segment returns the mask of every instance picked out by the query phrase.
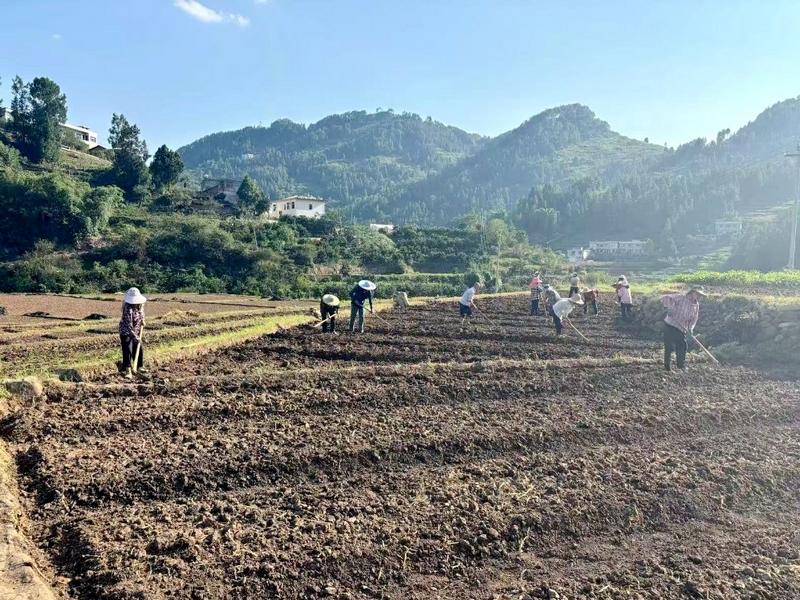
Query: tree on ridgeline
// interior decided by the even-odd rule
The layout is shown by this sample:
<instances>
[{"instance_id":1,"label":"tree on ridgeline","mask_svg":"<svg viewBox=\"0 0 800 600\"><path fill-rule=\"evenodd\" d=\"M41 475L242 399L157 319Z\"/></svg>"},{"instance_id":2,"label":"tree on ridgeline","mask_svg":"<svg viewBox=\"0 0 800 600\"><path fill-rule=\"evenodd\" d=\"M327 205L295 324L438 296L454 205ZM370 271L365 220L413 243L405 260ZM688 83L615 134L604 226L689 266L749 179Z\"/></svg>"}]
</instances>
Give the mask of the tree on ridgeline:
<instances>
[{"instance_id":1,"label":"tree on ridgeline","mask_svg":"<svg viewBox=\"0 0 800 600\"><path fill-rule=\"evenodd\" d=\"M65 122L67 117L66 95L62 94L59 86L50 79L40 77L27 84L17 75L12 84L13 99L11 106L11 121L9 128L15 139L15 144L22 154L34 163L49 162L58 162L62 135L60 124Z\"/></svg>"},{"instance_id":2,"label":"tree on ridgeline","mask_svg":"<svg viewBox=\"0 0 800 600\"><path fill-rule=\"evenodd\" d=\"M113 113L108 140L114 151L113 170L117 186L124 190L131 200L141 202L149 193L151 178L146 162L149 157L146 142L140 139L141 132L138 126L131 124L124 115Z\"/></svg>"},{"instance_id":3,"label":"tree on ridgeline","mask_svg":"<svg viewBox=\"0 0 800 600\"><path fill-rule=\"evenodd\" d=\"M170 150L166 145L162 145L156 152L151 163L149 168L153 184L156 190L160 191L176 183L184 169L184 164L179 154L175 151Z\"/></svg>"}]
</instances>

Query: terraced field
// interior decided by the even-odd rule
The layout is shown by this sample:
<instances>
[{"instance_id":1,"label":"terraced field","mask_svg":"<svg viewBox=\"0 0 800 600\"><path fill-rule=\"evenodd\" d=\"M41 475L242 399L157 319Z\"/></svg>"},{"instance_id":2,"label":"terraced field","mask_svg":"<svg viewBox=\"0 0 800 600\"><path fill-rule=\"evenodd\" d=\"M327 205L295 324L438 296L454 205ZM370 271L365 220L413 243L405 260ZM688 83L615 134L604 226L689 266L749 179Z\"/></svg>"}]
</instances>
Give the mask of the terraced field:
<instances>
[{"instance_id":1,"label":"terraced field","mask_svg":"<svg viewBox=\"0 0 800 600\"><path fill-rule=\"evenodd\" d=\"M46 398L3 429L15 454L30 522L28 533L48 558L43 567L63 597L80 599L249 598L422 598L800 599L800 391L795 383L772 380L756 371L694 363L686 374L661 372L658 343L614 327L612 311L573 319L590 341L584 342L571 330L558 340L548 319L528 317L526 297L479 300L483 313L462 331L453 305L430 304L368 318L367 334L326 336L304 326L161 367L150 381L128 385L111 380L52 388Z\"/></svg>"}]
</instances>

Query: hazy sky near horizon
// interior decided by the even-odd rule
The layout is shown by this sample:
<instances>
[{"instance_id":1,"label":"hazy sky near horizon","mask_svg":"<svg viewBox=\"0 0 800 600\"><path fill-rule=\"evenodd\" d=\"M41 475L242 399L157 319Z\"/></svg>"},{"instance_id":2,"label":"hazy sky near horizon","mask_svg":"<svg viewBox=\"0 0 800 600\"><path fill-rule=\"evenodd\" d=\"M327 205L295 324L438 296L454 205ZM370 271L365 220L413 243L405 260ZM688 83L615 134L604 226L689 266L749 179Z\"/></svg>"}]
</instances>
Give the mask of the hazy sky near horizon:
<instances>
[{"instance_id":1,"label":"hazy sky near horizon","mask_svg":"<svg viewBox=\"0 0 800 600\"><path fill-rule=\"evenodd\" d=\"M4 0L0 15L4 30L0 38L0 98L9 106L11 78L45 76L54 79L68 96L69 120L107 134L112 112L122 113L140 126L152 152L163 142L175 148L213 132L269 123L282 117L309 124L335 112L382 108L413 112L483 135L499 135L548 107L575 102L588 105L616 131L631 137L674 145L730 127L734 132L775 102L800 95L799 37L800 3L796 0L605 0L157 0Z\"/></svg>"}]
</instances>

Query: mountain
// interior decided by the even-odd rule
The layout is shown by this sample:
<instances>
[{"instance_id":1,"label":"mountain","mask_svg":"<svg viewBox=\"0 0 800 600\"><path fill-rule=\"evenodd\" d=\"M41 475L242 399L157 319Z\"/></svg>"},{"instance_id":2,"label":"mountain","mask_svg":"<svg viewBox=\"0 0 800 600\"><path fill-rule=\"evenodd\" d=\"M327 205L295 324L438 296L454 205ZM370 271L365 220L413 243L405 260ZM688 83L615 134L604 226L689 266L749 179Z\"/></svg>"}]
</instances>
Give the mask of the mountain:
<instances>
[{"instance_id":1,"label":"mountain","mask_svg":"<svg viewBox=\"0 0 800 600\"><path fill-rule=\"evenodd\" d=\"M412 186L403 197L403 206L415 212L405 213L407 217L443 221L471 210L486 212L499 209L512 210L519 199L527 194L532 186L548 183L565 184L580 177L597 176L612 182L624 174L640 168L654 158L663 155L664 148L628 138L612 131L607 123L597 118L589 108L576 103L547 110L533 117L515 129L488 141L475 153L440 173ZM419 205L425 207L425 212L419 213Z\"/></svg>"},{"instance_id":2,"label":"mountain","mask_svg":"<svg viewBox=\"0 0 800 600\"><path fill-rule=\"evenodd\" d=\"M397 114L387 111L369 114L362 110L328 117L308 126L285 120L276 121L269 128L253 127L207 136L179 150L186 166L203 176L234 177L250 174L271 199L295 193L305 193L325 197L337 208L360 219L380 220L396 213L391 203L413 183L422 181L473 154L486 143L486 138L410 113Z\"/></svg>"},{"instance_id":3,"label":"mountain","mask_svg":"<svg viewBox=\"0 0 800 600\"><path fill-rule=\"evenodd\" d=\"M187 166L200 175L236 177L249 173L272 199L293 193L308 193L328 198L333 206L356 220L443 223L474 210L510 209L536 184L592 175L614 180L663 153L663 148L620 136L585 106L574 104L547 110L514 129L493 139L471 134L415 114L386 111L369 114L363 111L331 116L308 126L281 119L267 128L249 128L210 135L178 150Z\"/></svg>"}]
</instances>

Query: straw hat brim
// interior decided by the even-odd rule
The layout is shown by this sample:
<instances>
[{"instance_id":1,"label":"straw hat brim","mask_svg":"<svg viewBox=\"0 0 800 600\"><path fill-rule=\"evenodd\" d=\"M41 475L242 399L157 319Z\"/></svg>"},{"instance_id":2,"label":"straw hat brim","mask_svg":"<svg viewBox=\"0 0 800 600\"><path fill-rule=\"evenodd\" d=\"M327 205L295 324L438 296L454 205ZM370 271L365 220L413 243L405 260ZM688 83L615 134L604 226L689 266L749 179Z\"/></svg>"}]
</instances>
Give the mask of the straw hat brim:
<instances>
[{"instance_id":1,"label":"straw hat brim","mask_svg":"<svg viewBox=\"0 0 800 600\"><path fill-rule=\"evenodd\" d=\"M358 286L366 290L371 291L376 289L376 284L368 280L363 280L359 281Z\"/></svg>"},{"instance_id":2,"label":"straw hat brim","mask_svg":"<svg viewBox=\"0 0 800 600\"><path fill-rule=\"evenodd\" d=\"M572 297L569 298L569 301L573 304L577 306L581 306L584 305L584 302L577 294Z\"/></svg>"},{"instance_id":3,"label":"straw hat brim","mask_svg":"<svg viewBox=\"0 0 800 600\"><path fill-rule=\"evenodd\" d=\"M137 290L137 292L132 294L130 291L125 295L124 300L125 303L133 305L140 305L146 303L147 299Z\"/></svg>"},{"instance_id":4,"label":"straw hat brim","mask_svg":"<svg viewBox=\"0 0 800 600\"><path fill-rule=\"evenodd\" d=\"M335 307L339 306L340 302L339 298L332 294L327 294L322 297L322 302L329 306Z\"/></svg>"}]
</instances>

